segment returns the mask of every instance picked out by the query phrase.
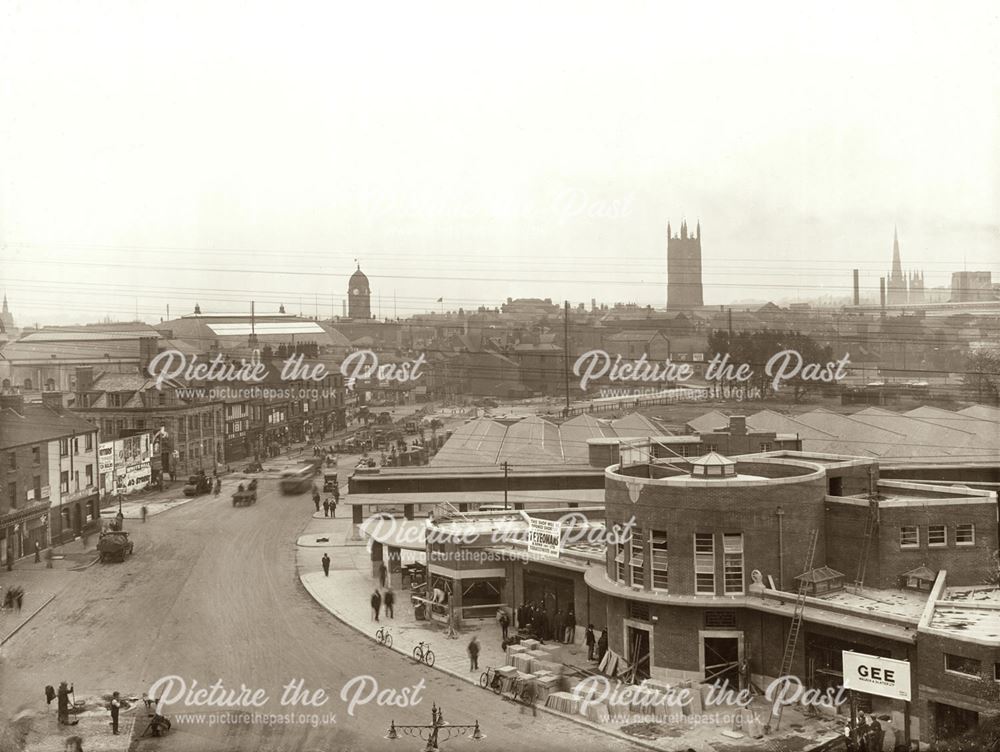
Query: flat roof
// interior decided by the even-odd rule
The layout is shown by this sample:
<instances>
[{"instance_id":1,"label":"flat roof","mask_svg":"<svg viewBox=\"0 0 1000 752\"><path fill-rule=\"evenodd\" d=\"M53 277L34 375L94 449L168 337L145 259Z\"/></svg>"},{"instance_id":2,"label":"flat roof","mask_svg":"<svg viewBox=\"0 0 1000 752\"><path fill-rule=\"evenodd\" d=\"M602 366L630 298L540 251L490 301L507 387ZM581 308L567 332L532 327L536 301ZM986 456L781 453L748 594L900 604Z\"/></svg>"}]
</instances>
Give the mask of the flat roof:
<instances>
[{"instance_id":1,"label":"flat roof","mask_svg":"<svg viewBox=\"0 0 1000 752\"><path fill-rule=\"evenodd\" d=\"M395 505L414 505L431 506L445 503L453 505L466 504L504 504L504 491L429 492L419 493L351 493L343 500L351 506L368 505L384 506ZM524 504L536 507L556 504L577 503L592 506L596 504L603 505L605 498L605 489L544 490L510 491L507 494L508 505L513 509L514 504Z\"/></svg>"}]
</instances>

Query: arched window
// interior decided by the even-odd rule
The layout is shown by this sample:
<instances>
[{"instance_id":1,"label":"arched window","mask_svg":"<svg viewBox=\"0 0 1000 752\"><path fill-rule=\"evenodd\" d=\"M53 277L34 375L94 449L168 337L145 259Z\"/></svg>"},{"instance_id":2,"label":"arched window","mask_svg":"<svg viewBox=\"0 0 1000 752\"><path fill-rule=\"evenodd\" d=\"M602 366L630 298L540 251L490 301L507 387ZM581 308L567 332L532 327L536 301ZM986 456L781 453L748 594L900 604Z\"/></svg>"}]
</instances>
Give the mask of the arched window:
<instances>
[{"instance_id":1,"label":"arched window","mask_svg":"<svg viewBox=\"0 0 1000 752\"><path fill-rule=\"evenodd\" d=\"M10 389L11 385L10 379L6 378L2 380L2 389L6 391Z\"/></svg>"},{"instance_id":2,"label":"arched window","mask_svg":"<svg viewBox=\"0 0 1000 752\"><path fill-rule=\"evenodd\" d=\"M45 391L56 391L56 383L54 379L48 378L45 384Z\"/></svg>"},{"instance_id":3,"label":"arched window","mask_svg":"<svg viewBox=\"0 0 1000 752\"><path fill-rule=\"evenodd\" d=\"M25 391L30 391L32 388L32 383L30 378L26 378L24 381L24 387Z\"/></svg>"}]
</instances>

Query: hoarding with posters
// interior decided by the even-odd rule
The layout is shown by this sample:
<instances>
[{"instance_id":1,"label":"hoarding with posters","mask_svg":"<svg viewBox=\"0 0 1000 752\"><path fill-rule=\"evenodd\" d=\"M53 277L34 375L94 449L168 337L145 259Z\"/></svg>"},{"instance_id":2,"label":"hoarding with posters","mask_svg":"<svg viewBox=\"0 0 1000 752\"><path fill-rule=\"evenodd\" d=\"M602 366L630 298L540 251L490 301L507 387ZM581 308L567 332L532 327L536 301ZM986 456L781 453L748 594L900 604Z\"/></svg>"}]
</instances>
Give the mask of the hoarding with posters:
<instances>
[{"instance_id":1,"label":"hoarding with posters","mask_svg":"<svg viewBox=\"0 0 1000 752\"><path fill-rule=\"evenodd\" d=\"M152 437L147 432L113 441L100 443L98 449L98 470L101 481L101 490L105 493L126 495L136 491L143 490L149 485L151 472Z\"/></svg>"}]
</instances>

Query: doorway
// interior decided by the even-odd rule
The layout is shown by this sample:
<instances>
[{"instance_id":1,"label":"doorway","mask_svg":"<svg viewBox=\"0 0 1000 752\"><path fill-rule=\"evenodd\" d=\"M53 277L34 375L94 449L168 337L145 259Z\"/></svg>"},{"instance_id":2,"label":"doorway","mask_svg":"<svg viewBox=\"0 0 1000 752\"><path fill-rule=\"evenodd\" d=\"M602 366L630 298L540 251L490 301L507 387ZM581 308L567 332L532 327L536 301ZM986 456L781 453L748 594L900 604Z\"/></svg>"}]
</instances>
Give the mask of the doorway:
<instances>
[{"instance_id":1,"label":"doorway","mask_svg":"<svg viewBox=\"0 0 1000 752\"><path fill-rule=\"evenodd\" d=\"M626 660L634 664L633 682L637 683L651 677L650 668L651 664L650 657L650 633L648 629L639 627L626 626Z\"/></svg>"},{"instance_id":2,"label":"doorway","mask_svg":"<svg viewBox=\"0 0 1000 752\"><path fill-rule=\"evenodd\" d=\"M704 636L702 643L702 657L704 668L704 682L708 684L726 684L730 687L736 689L740 688L740 637Z\"/></svg>"}]
</instances>

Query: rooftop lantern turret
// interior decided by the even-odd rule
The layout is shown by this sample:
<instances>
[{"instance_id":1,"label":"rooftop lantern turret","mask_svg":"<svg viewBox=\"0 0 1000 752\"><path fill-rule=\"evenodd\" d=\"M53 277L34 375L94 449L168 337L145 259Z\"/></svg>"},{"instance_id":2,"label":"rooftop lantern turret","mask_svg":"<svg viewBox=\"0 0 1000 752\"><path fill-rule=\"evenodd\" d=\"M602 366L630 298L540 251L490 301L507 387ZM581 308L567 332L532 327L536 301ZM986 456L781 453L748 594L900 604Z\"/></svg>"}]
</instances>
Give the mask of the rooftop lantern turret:
<instances>
[{"instance_id":1,"label":"rooftop lantern turret","mask_svg":"<svg viewBox=\"0 0 1000 752\"><path fill-rule=\"evenodd\" d=\"M691 476L697 478L735 478L737 474L735 461L715 452L709 452L708 454L690 461L691 471Z\"/></svg>"}]
</instances>

